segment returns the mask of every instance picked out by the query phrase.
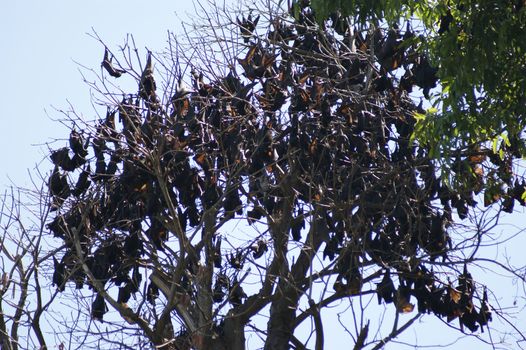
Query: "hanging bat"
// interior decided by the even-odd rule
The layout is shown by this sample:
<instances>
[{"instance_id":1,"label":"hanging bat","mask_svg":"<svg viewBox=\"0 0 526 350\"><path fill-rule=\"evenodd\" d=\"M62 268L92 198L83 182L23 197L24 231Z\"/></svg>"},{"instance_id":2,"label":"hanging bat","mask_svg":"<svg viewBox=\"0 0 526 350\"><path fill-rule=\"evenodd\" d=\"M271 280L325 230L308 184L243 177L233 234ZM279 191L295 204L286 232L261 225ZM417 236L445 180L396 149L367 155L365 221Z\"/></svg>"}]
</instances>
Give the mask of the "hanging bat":
<instances>
[{"instance_id":1,"label":"hanging bat","mask_svg":"<svg viewBox=\"0 0 526 350\"><path fill-rule=\"evenodd\" d=\"M247 18L243 17L241 19L237 18L237 24L239 25L242 37L243 37L245 43L248 43L253 34L254 31L259 21L260 17L259 15L253 19L252 18L251 14L249 14Z\"/></svg>"},{"instance_id":2,"label":"hanging bat","mask_svg":"<svg viewBox=\"0 0 526 350\"><path fill-rule=\"evenodd\" d=\"M65 273L66 275L65 266L63 262L59 263L57 259L53 255L54 268L54 272L52 278L52 284L57 286L57 289L61 292L65 290Z\"/></svg>"},{"instance_id":3,"label":"hanging bat","mask_svg":"<svg viewBox=\"0 0 526 350\"><path fill-rule=\"evenodd\" d=\"M73 153L82 157L85 157L88 153L86 149L87 148L84 142L82 135L74 129L73 128L70 134L69 141L70 148L73 152Z\"/></svg>"},{"instance_id":4,"label":"hanging bat","mask_svg":"<svg viewBox=\"0 0 526 350\"><path fill-rule=\"evenodd\" d=\"M139 87L139 96L146 100L155 99L155 95L156 85L153 74L153 67L152 63L151 52L148 52L147 61L145 68L141 76Z\"/></svg>"},{"instance_id":5,"label":"hanging bat","mask_svg":"<svg viewBox=\"0 0 526 350\"><path fill-rule=\"evenodd\" d=\"M109 52L107 48L106 47L103 60L101 64L102 67L106 69L106 70L112 77L119 78L122 74L127 72L124 70L116 69L113 65L111 61L111 58L109 58Z\"/></svg>"},{"instance_id":6,"label":"hanging bat","mask_svg":"<svg viewBox=\"0 0 526 350\"><path fill-rule=\"evenodd\" d=\"M88 165L86 169L82 171L78 178L76 185L72 192L74 196L78 197L85 193L86 191L89 187L91 183L90 179L89 178L90 170L90 166Z\"/></svg>"},{"instance_id":7,"label":"hanging bat","mask_svg":"<svg viewBox=\"0 0 526 350\"><path fill-rule=\"evenodd\" d=\"M68 197L72 193L67 180L67 176L60 173L58 165L56 164L53 172L49 179L48 184L53 200L52 210L57 210Z\"/></svg>"},{"instance_id":8,"label":"hanging bat","mask_svg":"<svg viewBox=\"0 0 526 350\"><path fill-rule=\"evenodd\" d=\"M378 299L378 303L381 304L382 298L387 303L392 303L396 294L396 290L393 282L391 278L390 279L390 274L389 270L386 270L385 274L381 282L377 284L377 291L376 289Z\"/></svg>"},{"instance_id":9,"label":"hanging bat","mask_svg":"<svg viewBox=\"0 0 526 350\"><path fill-rule=\"evenodd\" d=\"M98 294L97 295L92 305L91 315L92 319L97 320L103 322L103 316L108 310L108 308L102 295Z\"/></svg>"}]
</instances>

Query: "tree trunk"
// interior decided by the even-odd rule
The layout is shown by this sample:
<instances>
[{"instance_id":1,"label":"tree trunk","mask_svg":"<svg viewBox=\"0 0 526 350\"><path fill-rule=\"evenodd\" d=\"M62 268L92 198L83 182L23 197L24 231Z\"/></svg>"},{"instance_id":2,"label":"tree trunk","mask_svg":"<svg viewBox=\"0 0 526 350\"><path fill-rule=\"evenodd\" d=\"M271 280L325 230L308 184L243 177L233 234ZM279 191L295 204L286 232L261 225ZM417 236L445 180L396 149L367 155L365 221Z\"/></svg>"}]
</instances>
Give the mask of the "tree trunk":
<instances>
[{"instance_id":1,"label":"tree trunk","mask_svg":"<svg viewBox=\"0 0 526 350\"><path fill-rule=\"evenodd\" d=\"M245 337L244 328L245 324L240 317L227 317L224 322L223 327L221 330L222 334L217 338L213 340L210 349L215 350L245 350Z\"/></svg>"},{"instance_id":2,"label":"tree trunk","mask_svg":"<svg viewBox=\"0 0 526 350\"><path fill-rule=\"evenodd\" d=\"M302 294L300 287L301 281L312 264L312 260L319 248L321 244L326 238L328 234L326 228L327 224L324 217L318 213L317 218L311 226L305 245L308 249L303 249L294 265L289 272L288 268L280 274L280 281L277 287L276 296L271 306L270 313L270 319L268 323L268 335L264 350L288 350L290 341L294 332L295 326L296 312L300 298Z\"/></svg>"},{"instance_id":3,"label":"tree trunk","mask_svg":"<svg viewBox=\"0 0 526 350\"><path fill-rule=\"evenodd\" d=\"M278 296L272 304L270 311L270 319L268 323L268 336L265 345L264 350L288 350L290 341L294 330L294 324L295 316L298 300L298 295L290 285L291 284L282 279L277 287L288 292L278 294Z\"/></svg>"}]
</instances>

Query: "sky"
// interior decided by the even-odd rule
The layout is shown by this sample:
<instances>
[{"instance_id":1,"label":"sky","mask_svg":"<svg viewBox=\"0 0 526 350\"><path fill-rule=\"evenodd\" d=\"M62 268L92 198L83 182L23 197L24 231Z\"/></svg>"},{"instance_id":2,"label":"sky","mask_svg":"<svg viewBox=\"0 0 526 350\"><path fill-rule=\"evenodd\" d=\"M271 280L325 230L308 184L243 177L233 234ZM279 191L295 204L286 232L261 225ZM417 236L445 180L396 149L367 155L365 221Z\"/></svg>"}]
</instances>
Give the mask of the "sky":
<instances>
[{"instance_id":1,"label":"sky","mask_svg":"<svg viewBox=\"0 0 526 350\"><path fill-rule=\"evenodd\" d=\"M70 110L73 105L76 111L88 117L96 115L90 101L90 92L88 86L82 82L81 65L99 71L104 49L100 43L88 35L95 30L111 49L116 50L123 44L128 33L133 33L138 48L143 49L147 46L160 50L165 47L168 30L175 31L182 16L193 11L192 1L111 1L110 6L108 1L5 1L0 7L0 45L2 52L0 59L0 72L4 82L0 88L0 100L2 107L0 118L4 132L0 140L0 152L2 159L0 170L0 185L9 185L12 181L18 184L29 184L26 170L35 168L46 155L47 148L44 143L67 136L65 127L53 120L61 118L60 110Z\"/></svg>"},{"instance_id":2,"label":"sky","mask_svg":"<svg viewBox=\"0 0 526 350\"><path fill-rule=\"evenodd\" d=\"M0 7L0 75L3 79L0 89L0 119L2 132L0 138L0 186L2 190L11 185L31 186L30 174L37 178L37 169L46 174L51 170L48 162L44 161L48 153L48 143L58 140L56 144L64 147L68 133L67 126L55 121L62 117L60 110L69 111L74 106L75 111L89 119L94 118L98 112L91 103L89 86L84 83L81 72L90 73L82 65L100 73L100 64L104 50L103 46L89 35L96 31L110 49L116 50L123 44L127 34L133 34L138 48L146 52L145 48L160 51L166 46L167 30L180 32L182 19L195 12L191 0L181 1L124 1L120 0L104 1L99 0L85 1L20 1L5 1ZM402 343L388 345L386 349L412 349L402 342L413 343L416 339L423 344L450 344L462 335L457 332L448 332L448 328L431 316L420 322L401 339ZM477 277L486 279L507 298L502 304L512 306L515 295L524 295L519 286L511 284L509 280L502 282L490 272L480 270ZM526 244L524 237L498 249L492 248L485 250L487 258L509 254L516 265L526 265L526 257L521 253ZM504 233L526 227L525 214L522 210L507 220L495 231ZM341 339L332 331L331 322L337 323L337 317L323 317L328 323L326 340L328 349L340 344ZM526 304L523 299L515 298L516 304L513 310L518 312L517 326L526 325L526 316L522 308ZM474 344L479 350L492 348L467 338L455 344L450 348L469 348L469 344ZM526 344L510 344L510 349L526 348Z\"/></svg>"}]
</instances>

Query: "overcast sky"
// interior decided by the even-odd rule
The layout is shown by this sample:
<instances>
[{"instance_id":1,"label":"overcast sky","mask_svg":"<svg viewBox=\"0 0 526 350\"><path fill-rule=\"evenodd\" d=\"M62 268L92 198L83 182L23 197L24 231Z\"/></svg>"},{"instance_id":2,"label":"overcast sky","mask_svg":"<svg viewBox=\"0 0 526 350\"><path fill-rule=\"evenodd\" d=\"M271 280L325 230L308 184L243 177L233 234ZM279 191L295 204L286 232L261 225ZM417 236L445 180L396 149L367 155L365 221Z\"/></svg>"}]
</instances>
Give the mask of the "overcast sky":
<instances>
[{"instance_id":1,"label":"overcast sky","mask_svg":"<svg viewBox=\"0 0 526 350\"><path fill-rule=\"evenodd\" d=\"M66 127L53 120L61 118L60 110L70 110L73 105L76 112L91 119L97 114L91 104L89 87L82 81L79 64L100 71L100 64L104 50L100 43L88 35L95 30L110 48L116 49L123 44L127 34L132 33L138 48L159 51L165 48L168 30L177 32L181 28L180 21L189 13L194 13L191 0L179 1L94 0L90 1L14 1L4 1L0 8L0 76L2 80L0 87L0 117L2 133L0 139L0 187L4 188L13 181L16 185L29 186L28 171L34 173L36 167L48 155L46 143L58 138L64 139L69 135ZM430 316L401 339L413 343L417 340L422 344L449 344L462 335L457 332L448 332L448 328L434 317ZM524 245L516 242L500 249L489 251L487 259L507 253L512 254L516 265L525 265ZM517 286L490 280L496 289L508 295L502 306L511 306ZM329 322L325 329L329 332L326 338L327 349L335 348L343 338L331 334L331 329L341 331L340 327L332 327ZM526 227L523 210L511 220L510 226L505 226L502 231ZM517 299L518 318L516 325L526 332L526 317L520 307L525 305L524 300ZM473 348L466 345L466 339L451 347L486 349L492 348L468 339L467 344L475 344ZM411 349L403 344L393 345L387 349ZM46 174L50 169L47 163L40 169ZM521 349L520 344L510 344L511 348ZM474 278L481 280L488 277L480 274ZM352 347L351 343L346 343L348 348Z\"/></svg>"}]
</instances>

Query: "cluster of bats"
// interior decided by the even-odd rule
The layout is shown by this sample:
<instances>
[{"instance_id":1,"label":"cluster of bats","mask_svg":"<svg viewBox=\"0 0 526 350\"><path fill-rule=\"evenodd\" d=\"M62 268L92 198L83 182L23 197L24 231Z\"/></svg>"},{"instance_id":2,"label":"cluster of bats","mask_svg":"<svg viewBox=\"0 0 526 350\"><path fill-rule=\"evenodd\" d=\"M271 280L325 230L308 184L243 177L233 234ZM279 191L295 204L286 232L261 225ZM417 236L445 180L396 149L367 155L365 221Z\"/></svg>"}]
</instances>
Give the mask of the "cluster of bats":
<instances>
[{"instance_id":1,"label":"cluster of bats","mask_svg":"<svg viewBox=\"0 0 526 350\"><path fill-rule=\"evenodd\" d=\"M413 312L414 306L410 301L412 295L417 299L417 308L419 313L433 313L438 316L445 317L448 322L458 318L462 330L466 327L472 332L478 331L480 325L481 331L492 319L491 307L488 302L487 292L485 288L480 299L480 306L477 310L473 301L475 286L471 275L465 265L463 273L458 277L458 284L455 288L451 283L444 285L438 285L435 280L434 275L423 264L412 271L399 273L398 278L400 282L397 289L387 269L382 279L377 285L376 291L379 305L383 301L388 304L393 302L400 313Z\"/></svg>"},{"instance_id":2,"label":"cluster of bats","mask_svg":"<svg viewBox=\"0 0 526 350\"><path fill-rule=\"evenodd\" d=\"M377 287L379 301L395 302L400 312L412 311L410 297L416 297L420 312L430 312L450 320L456 317L472 332L492 319L485 291L477 310L473 301L477 285L466 271L459 276L457 288L443 283L421 263L411 267L411 262L424 258L431 262L441 257L447 263L451 240L447 230L452 220L453 207L462 218L474 204L472 189L457 193L435 177L437 172L425 149L409 142L415 126L414 112L422 112L407 94L417 85L427 95L437 82L437 71L415 47L417 42L411 28L368 31L365 35L336 16L326 31L316 30L311 10L303 8L295 21L276 18L263 35L257 36L259 17L239 17L237 24L246 49L223 77L208 78L196 67L191 67L191 87L186 87L181 79L173 91L158 94L150 52L136 92L124 95L120 104L108 107L107 115L91 129L70 132L69 146L50 153L55 167L48 182L55 217L48 225L49 230L67 246L63 260L56 260L53 281L61 290L69 280L82 289L85 278L74 242L80 239L82 254L95 279L105 286L111 283L119 287L118 301L124 303L139 291L142 278L140 261L167 249L178 226L184 232L202 229L204 212L216 212L213 223L219 227L227 220L245 218L248 225L258 225L287 209L292 217L287 234L293 240L304 244L302 234L314 215L312 208L323 208L324 213L318 220L319 238L324 244L323 258L335 261L333 273L336 277L335 293L360 294L363 282L361 274L363 265L374 263L387 271ZM186 270L177 282L189 296L196 292L192 284L201 258L213 262L216 273L210 296L217 304L238 307L246 298L240 277L244 264L272 255L271 237L263 236L230 250L221 249L221 237L214 238L210 252L189 256ZM118 79L126 70L115 68L106 49L102 65L109 75ZM102 295L96 295L91 316L101 320L107 309ZM145 298L153 303L159 294L159 286L150 282ZM464 155L462 159L472 166L480 163ZM398 288L390 278L398 275ZM395 74L402 67L404 74Z\"/></svg>"}]
</instances>

